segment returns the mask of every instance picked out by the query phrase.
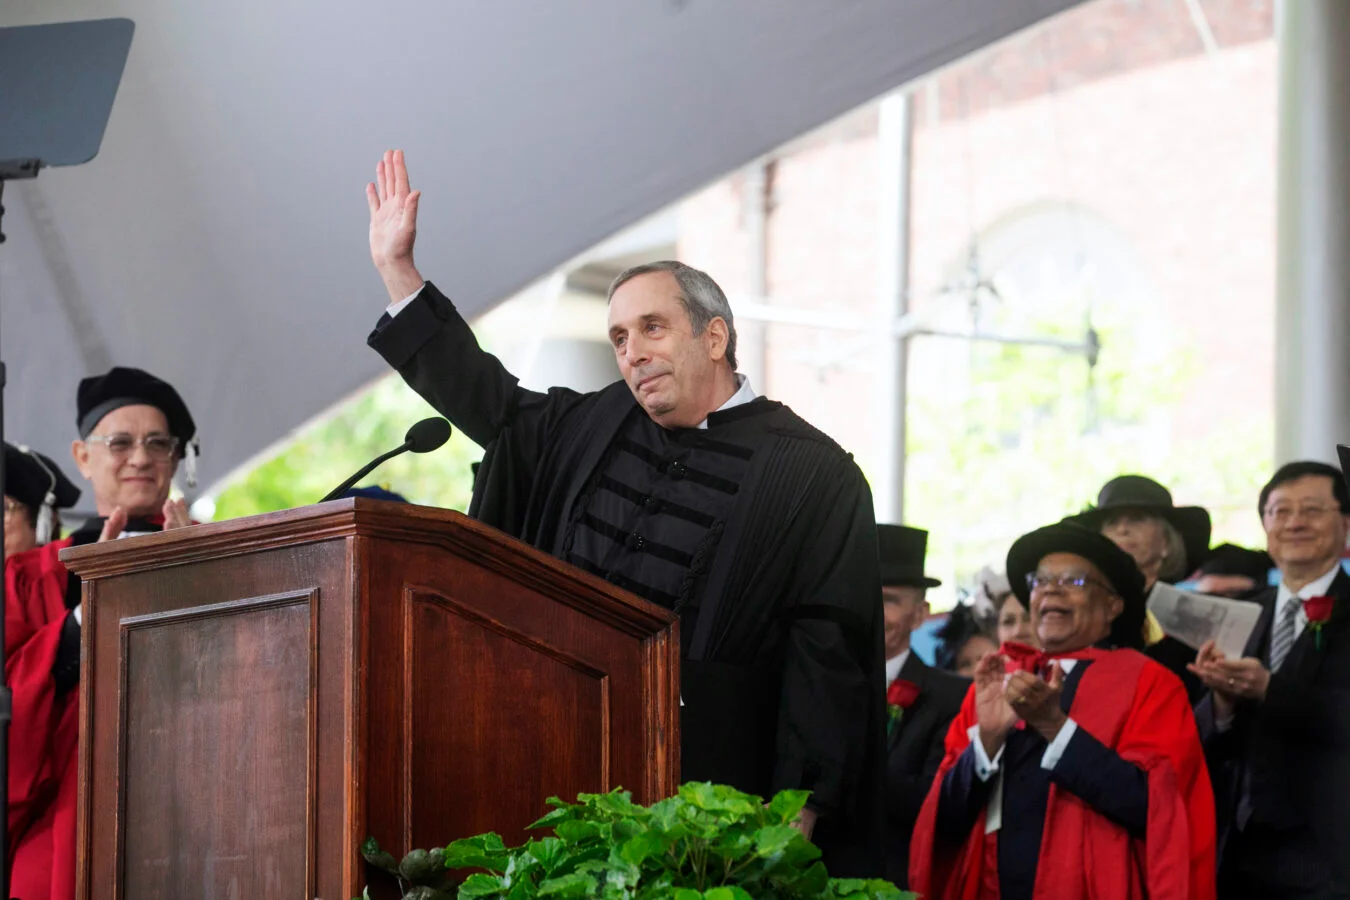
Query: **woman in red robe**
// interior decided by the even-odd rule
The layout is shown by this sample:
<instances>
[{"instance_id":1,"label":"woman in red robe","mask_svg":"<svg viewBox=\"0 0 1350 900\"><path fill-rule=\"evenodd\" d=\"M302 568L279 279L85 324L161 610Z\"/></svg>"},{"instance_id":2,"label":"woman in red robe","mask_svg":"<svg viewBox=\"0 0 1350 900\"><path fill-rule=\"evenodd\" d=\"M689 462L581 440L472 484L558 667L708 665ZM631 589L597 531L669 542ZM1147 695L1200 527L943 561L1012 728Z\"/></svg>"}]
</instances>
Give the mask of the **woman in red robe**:
<instances>
[{"instance_id":1,"label":"woman in red robe","mask_svg":"<svg viewBox=\"0 0 1350 900\"><path fill-rule=\"evenodd\" d=\"M195 426L182 400L172 386L138 369L115 368L105 375L82 380L77 398L79 439L73 445L73 457L83 476L92 483L97 515L69 537L5 558L5 630L6 674L13 696L13 715L9 735L9 804L7 817L11 896L25 900L72 900L75 893L75 838L76 824L80 635L80 583L59 560L60 551L69 546L189 524L185 504L167 499L183 448L195 438ZM7 490L19 489L10 471Z\"/></svg>"},{"instance_id":2,"label":"woman in red robe","mask_svg":"<svg viewBox=\"0 0 1350 900\"><path fill-rule=\"evenodd\" d=\"M945 757L922 810L911 849L911 888L931 900L1210 900L1215 896L1215 834L1213 797L1193 714L1180 679L1139 652L1144 612L1143 579L1131 558L1100 534L1066 522L1034 531L1015 542L1008 556L1009 581L1029 608L1042 651L1011 643L982 659L963 707L947 734Z\"/></svg>"}]
</instances>

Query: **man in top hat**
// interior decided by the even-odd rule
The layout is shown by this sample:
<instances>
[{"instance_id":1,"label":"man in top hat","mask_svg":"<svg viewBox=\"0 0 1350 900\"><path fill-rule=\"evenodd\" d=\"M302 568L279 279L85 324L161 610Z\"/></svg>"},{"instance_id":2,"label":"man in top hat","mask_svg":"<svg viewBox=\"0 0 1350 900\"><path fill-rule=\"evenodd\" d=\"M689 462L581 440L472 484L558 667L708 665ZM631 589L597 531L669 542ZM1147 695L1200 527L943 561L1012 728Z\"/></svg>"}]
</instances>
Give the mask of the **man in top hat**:
<instances>
[{"instance_id":1,"label":"man in top hat","mask_svg":"<svg viewBox=\"0 0 1350 900\"><path fill-rule=\"evenodd\" d=\"M927 532L916 528L884 524L878 526L885 637L888 714L887 755L887 802L886 877L903 888L908 880L909 846L916 818L942 759L944 737L967 692L969 680L926 665L910 648L911 635L929 616L926 590L942 583L924 574Z\"/></svg>"},{"instance_id":2,"label":"man in top hat","mask_svg":"<svg viewBox=\"0 0 1350 900\"><path fill-rule=\"evenodd\" d=\"M911 849L911 888L929 900L949 900L1113 897L1122 900L1166 897L1207 900L1215 893L1213 797L1192 709L1177 677L1139 652L1144 616L1143 580L1132 558L1099 532L1062 522L1022 536L1010 549L1006 569L1015 592L1028 604L1042 651L1011 643L982 660L961 711L948 732L946 754L921 812Z\"/></svg>"},{"instance_id":3,"label":"man in top hat","mask_svg":"<svg viewBox=\"0 0 1350 900\"><path fill-rule=\"evenodd\" d=\"M13 693L13 719L11 724L8 825L12 858L11 893L26 900L69 900L74 897L76 772L81 582L59 562L62 548L190 524L184 500L169 500L172 479L181 460L195 455L195 425L185 403L171 385L142 370L117 367L103 375L82 380L78 388L76 421L79 437L71 447L76 466L92 486L97 515L70 536L5 560L7 674Z\"/></svg>"},{"instance_id":4,"label":"man in top hat","mask_svg":"<svg viewBox=\"0 0 1350 900\"><path fill-rule=\"evenodd\" d=\"M48 543L60 533L57 510L72 507L82 493L49 457L32 450L5 442L4 557L9 557Z\"/></svg>"},{"instance_id":5,"label":"man in top hat","mask_svg":"<svg viewBox=\"0 0 1350 900\"><path fill-rule=\"evenodd\" d=\"M1208 556L1211 531L1211 518L1205 509L1193 506L1175 506L1170 490L1153 479L1138 475L1123 475L1108 481L1099 492L1096 506L1072 518L1078 523L1101 532L1132 556L1143 576L1146 604L1163 603L1170 609L1184 592L1172 586L1196 570ZM1195 658L1197 649L1171 636L1165 636L1150 612L1145 623L1146 653L1181 678L1193 703L1203 694L1203 684L1186 668Z\"/></svg>"}]
</instances>

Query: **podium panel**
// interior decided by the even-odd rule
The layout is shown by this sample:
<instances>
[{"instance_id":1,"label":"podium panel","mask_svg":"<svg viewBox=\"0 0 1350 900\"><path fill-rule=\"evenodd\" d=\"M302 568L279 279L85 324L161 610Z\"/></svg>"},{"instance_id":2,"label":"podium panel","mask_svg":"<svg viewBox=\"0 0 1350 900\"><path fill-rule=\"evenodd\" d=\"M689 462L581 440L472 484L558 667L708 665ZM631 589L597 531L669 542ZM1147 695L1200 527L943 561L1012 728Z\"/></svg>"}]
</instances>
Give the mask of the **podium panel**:
<instances>
[{"instance_id":1,"label":"podium panel","mask_svg":"<svg viewBox=\"0 0 1350 900\"><path fill-rule=\"evenodd\" d=\"M544 797L627 786L644 803L670 795L678 782L678 636L672 615L456 513L359 498L63 551L62 560L84 580L77 898L103 900L264 897L326 900L358 896L367 879L357 848L368 834L396 853L492 829L515 841L544 810Z\"/></svg>"},{"instance_id":2,"label":"podium panel","mask_svg":"<svg viewBox=\"0 0 1350 900\"><path fill-rule=\"evenodd\" d=\"M122 731L127 741L119 763L126 788L122 815L127 827L120 854L128 864L122 874L125 897L189 897L204 883L227 880L237 885L241 896L306 896L311 887L305 865L313 818L308 792L312 741L312 606L309 594L143 616L123 621ZM209 857L183 851L196 847L216 848Z\"/></svg>"}]
</instances>

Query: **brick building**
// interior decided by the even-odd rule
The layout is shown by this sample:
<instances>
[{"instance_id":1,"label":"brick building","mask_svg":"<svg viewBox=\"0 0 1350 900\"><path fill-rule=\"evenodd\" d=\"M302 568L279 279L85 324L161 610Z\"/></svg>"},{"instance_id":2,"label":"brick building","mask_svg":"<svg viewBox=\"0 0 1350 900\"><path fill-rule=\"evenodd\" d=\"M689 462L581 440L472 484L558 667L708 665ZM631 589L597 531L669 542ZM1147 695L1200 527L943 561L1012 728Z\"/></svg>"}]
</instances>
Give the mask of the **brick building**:
<instances>
[{"instance_id":1,"label":"brick building","mask_svg":"<svg viewBox=\"0 0 1350 900\"><path fill-rule=\"evenodd\" d=\"M1082 353L929 337L910 341L906 520L933 529L933 568L950 582L999 557L1015 534L1082 507L1109 476L1135 470L1168 482L1179 502L1206 505L1216 517L1216 540L1262 541L1254 500L1273 458L1273 344L1276 49L1270 0L1094 0L910 87L914 97L910 310L943 328L1079 340L1095 327L1104 345L1095 370ZM877 310L882 191L875 103L769 155L763 285L773 304L864 317ZM882 337L776 324L765 327L761 390L787 403L854 452L869 475L877 471L884 442L874 412ZM753 293L751 234L756 179L739 172L689 198L678 210L678 256L713 273L733 297ZM963 287L973 243L978 255L977 291Z\"/></svg>"}]
</instances>

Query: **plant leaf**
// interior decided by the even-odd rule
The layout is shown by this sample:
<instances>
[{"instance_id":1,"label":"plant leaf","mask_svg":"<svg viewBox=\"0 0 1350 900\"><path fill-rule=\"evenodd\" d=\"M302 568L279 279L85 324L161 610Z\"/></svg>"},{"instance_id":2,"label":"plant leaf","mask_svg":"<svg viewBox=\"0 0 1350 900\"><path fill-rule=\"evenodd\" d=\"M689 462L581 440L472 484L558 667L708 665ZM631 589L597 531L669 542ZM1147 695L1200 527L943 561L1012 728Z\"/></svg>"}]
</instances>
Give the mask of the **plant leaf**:
<instances>
[{"instance_id":1,"label":"plant leaf","mask_svg":"<svg viewBox=\"0 0 1350 900\"><path fill-rule=\"evenodd\" d=\"M477 873L470 876L460 887L457 895L460 900L471 900L471 898L483 898L497 896L505 892L502 877L481 873Z\"/></svg>"},{"instance_id":2,"label":"plant leaf","mask_svg":"<svg viewBox=\"0 0 1350 900\"><path fill-rule=\"evenodd\" d=\"M707 891L703 895L706 900L756 900L753 896L741 887L737 886L725 886L713 888Z\"/></svg>"},{"instance_id":3,"label":"plant leaf","mask_svg":"<svg viewBox=\"0 0 1350 900\"><path fill-rule=\"evenodd\" d=\"M368 863L391 874L398 875L399 871L398 861L389 852L382 850L376 840L372 837L368 837L360 846L361 855Z\"/></svg>"},{"instance_id":4,"label":"plant leaf","mask_svg":"<svg viewBox=\"0 0 1350 900\"><path fill-rule=\"evenodd\" d=\"M444 849L443 865L449 869L470 868L481 868L500 873L504 870L510 856L500 836L493 831L485 834L454 841Z\"/></svg>"},{"instance_id":5,"label":"plant leaf","mask_svg":"<svg viewBox=\"0 0 1350 900\"><path fill-rule=\"evenodd\" d=\"M580 873L574 873L556 878L547 879L540 884L536 896L552 896L568 898L582 898L591 896L596 892L598 885L597 879L592 875Z\"/></svg>"},{"instance_id":6,"label":"plant leaf","mask_svg":"<svg viewBox=\"0 0 1350 900\"><path fill-rule=\"evenodd\" d=\"M768 810L771 816L777 824L790 824L805 806L810 795L810 791L794 790L784 790L775 795L768 805Z\"/></svg>"}]
</instances>

